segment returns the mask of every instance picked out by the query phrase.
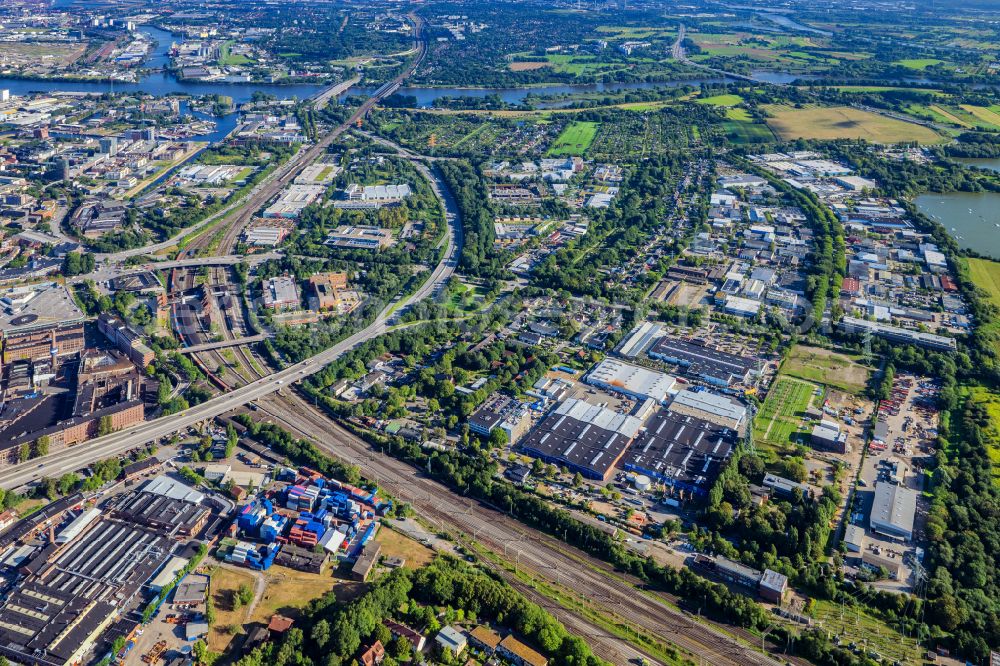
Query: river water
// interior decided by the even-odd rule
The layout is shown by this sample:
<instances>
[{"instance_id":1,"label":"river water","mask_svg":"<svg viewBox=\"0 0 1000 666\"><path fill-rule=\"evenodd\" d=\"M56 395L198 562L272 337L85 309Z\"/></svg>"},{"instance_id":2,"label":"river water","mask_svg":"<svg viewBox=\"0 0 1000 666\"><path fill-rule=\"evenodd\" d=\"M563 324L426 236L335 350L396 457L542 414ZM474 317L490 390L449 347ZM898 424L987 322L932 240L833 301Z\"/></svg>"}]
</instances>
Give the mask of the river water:
<instances>
[{"instance_id":1,"label":"river water","mask_svg":"<svg viewBox=\"0 0 1000 666\"><path fill-rule=\"evenodd\" d=\"M928 194L919 196L914 201L919 210L944 226L958 241L963 248L973 249L980 253L1000 258L1000 193L971 193L957 192L944 194Z\"/></svg>"}]
</instances>

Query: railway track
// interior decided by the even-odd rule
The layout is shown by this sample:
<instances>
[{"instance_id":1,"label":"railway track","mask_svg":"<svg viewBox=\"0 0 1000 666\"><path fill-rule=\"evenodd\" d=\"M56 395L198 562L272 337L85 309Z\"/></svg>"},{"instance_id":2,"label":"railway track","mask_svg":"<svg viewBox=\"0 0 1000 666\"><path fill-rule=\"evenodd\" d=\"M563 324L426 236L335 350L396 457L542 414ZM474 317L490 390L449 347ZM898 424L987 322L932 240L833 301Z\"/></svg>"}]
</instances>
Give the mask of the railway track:
<instances>
[{"instance_id":1,"label":"railway track","mask_svg":"<svg viewBox=\"0 0 1000 666\"><path fill-rule=\"evenodd\" d=\"M760 639L745 631L727 627L725 633L685 614L675 608L676 599L662 594L641 591L642 581L614 571L608 564L519 522L499 510L459 496L437 482L423 476L406 463L375 452L364 442L314 410L297 396L269 396L258 403L262 412L291 430L314 441L325 452L363 467L366 473L395 496L412 504L422 516L468 540L515 561L517 567L530 571L534 577L571 590L603 614L652 636L664 638L692 656L709 664L752 666L773 666L778 662L752 648ZM605 651L617 650L620 655L635 652L635 647L622 648L629 643L616 636L599 640L593 633L583 633ZM508 571L499 568L499 573L523 590L524 582ZM556 616L565 622L567 614L576 616L575 622L593 623L563 608Z\"/></svg>"}]
</instances>

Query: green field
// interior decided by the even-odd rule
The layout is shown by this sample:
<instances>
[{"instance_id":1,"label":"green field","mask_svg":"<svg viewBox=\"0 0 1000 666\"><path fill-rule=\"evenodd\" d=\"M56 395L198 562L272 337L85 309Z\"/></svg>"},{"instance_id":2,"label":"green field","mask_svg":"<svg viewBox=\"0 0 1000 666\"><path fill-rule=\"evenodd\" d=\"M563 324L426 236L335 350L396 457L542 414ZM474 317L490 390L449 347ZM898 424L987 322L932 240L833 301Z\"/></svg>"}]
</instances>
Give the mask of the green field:
<instances>
[{"instance_id":1,"label":"green field","mask_svg":"<svg viewBox=\"0 0 1000 666\"><path fill-rule=\"evenodd\" d=\"M845 139L864 139L874 143L889 144L904 142L915 142L923 144L935 144L945 142L944 138L930 128L846 106L814 106L801 108L779 105L770 105L765 108L769 115L768 123L776 134L785 140L804 139L826 140Z\"/></svg>"},{"instance_id":2,"label":"green field","mask_svg":"<svg viewBox=\"0 0 1000 666\"><path fill-rule=\"evenodd\" d=\"M870 371L865 367L858 364L856 358L824 349L800 344L794 347L785 360L781 368L781 374L802 379L857 395L866 388Z\"/></svg>"},{"instance_id":3,"label":"green field","mask_svg":"<svg viewBox=\"0 0 1000 666\"><path fill-rule=\"evenodd\" d=\"M740 144L764 143L774 141L774 135L766 124L749 122L749 116L744 109L727 109L727 116L733 119L722 122L722 126L729 141ZM733 117L729 112L741 112L747 119Z\"/></svg>"},{"instance_id":4,"label":"green field","mask_svg":"<svg viewBox=\"0 0 1000 666\"><path fill-rule=\"evenodd\" d=\"M915 70L923 70L931 66L944 63L944 61L932 58L923 58L921 59L905 59L893 62L893 64L898 65Z\"/></svg>"},{"instance_id":5,"label":"green field","mask_svg":"<svg viewBox=\"0 0 1000 666\"><path fill-rule=\"evenodd\" d=\"M787 376L779 375L754 421L754 440L760 450L770 449L779 454L787 451L802 442L809 429L804 423L804 414L815 397L818 404L821 398L815 394L822 391L821 387L810 382Z\"/></svg>"},{"instance_id":6,"label":"green field","mask_svg":"<svg viewBox=\"0 0 1000 666\"><path fill-rule=\"evenodd\" d=\"M725 107L730 107L735 106L743 102L743 98L735 94L723 94L719 95L696 99L696 103L707 105Z\"/></svg>"},{"instance_id":7,"label":"green field","mask_svg":"<svg viewBox=\"0 0 1000 666\"><path fill-rule=\"evenodd\" d=\"M599 122L573 122L565 128L548 150L547 154L551 156L581 156L589 148L597 133Z\"/></svg>"},{"instance_id":8,"label":"green field","mask_svg":"<svg viewBox=\"0 0 1000 666\"><path fill-rule=\"evenodd\" d=\"M985 259L973 258L968 258L967 261L971 277L975 285L987 293L990 301L995 305L1000 307L1000 263Z\"/></svg>"},{"instance_id":9,"label":"green field","mask_svg":"<svg viewBox=\"0 0 1000 666\"><path fill-rule=\"evenodd\" d=\"M233 43L232 41L225 41L220 48L220 56L217 63L221 66L227 66L244 65L252 62L249 58L243 55L232 55L230 51Z\"/></svg>"}]
</instances>

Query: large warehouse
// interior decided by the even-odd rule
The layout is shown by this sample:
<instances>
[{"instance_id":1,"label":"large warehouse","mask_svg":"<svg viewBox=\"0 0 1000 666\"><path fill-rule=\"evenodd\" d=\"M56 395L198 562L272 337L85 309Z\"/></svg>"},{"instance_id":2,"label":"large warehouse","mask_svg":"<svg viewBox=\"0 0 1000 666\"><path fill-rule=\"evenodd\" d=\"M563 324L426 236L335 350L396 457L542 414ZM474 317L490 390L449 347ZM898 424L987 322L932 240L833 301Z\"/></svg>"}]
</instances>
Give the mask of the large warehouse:
<instances>
[{"instance_id":1,"label":"large warehouse","mask_svg":"<svg viewBox=\"0 0 1000 666\"><path fill-rule=\"evenodd\" d=\"M675 489L689 492L699 496L706 494L732 452L738 438L735 431L692 416L680 414L661 408L651 418L623 460L624 469L647 475Z\"/></svg>"},{"instance_id":2,"label":"large warehouse","mask_svg":"<svg viewBox=\"0 0 1000 666\"><path fill-rule=\"evenodd\" d=\"M572 397L564 401L543 420L523 442L522 449L528 454L581 473L584 477L606 481L614 472L615 466L640 431L643 421L635 416L623 414L602 406L594 405Z\"/></svg>"},{"instance_id":3,"label":"large warehouse","mask_svg":"<svg viewBox=\"0 0 1000 666\"><path fill-rule=\"evenodd\" d=\"M649 356L686 368L687 374L697 377L709 383L724 386L748 382L756 366L753 360L720 351L704 345L680 339L664 336L649 350Z\"/></svg>"},{"instance_id":4,"label":"large warehouse","mask_svg":"<svg viewBox=\"0 0 1000 666\"><path fill-rule=\"evenodd\" d=\"M675 388L676 382L675 378L667 374L609 358L606 358L593 367L584 379L586 383L611 391L620 393L639 400L652 399L664 405Z\"/></svg>"},{"instance_id":5,"label":"large warehouse","mask_svg":"<svg viewBox=\"0 0 1000 666\"><path fill-rule=\"evenodd\" d=\"M876 532L908 541L912 538L918 492L914 490L881 481L876 484L874 500L870 520L871 529Z\"/></svg>"}]
</instances>

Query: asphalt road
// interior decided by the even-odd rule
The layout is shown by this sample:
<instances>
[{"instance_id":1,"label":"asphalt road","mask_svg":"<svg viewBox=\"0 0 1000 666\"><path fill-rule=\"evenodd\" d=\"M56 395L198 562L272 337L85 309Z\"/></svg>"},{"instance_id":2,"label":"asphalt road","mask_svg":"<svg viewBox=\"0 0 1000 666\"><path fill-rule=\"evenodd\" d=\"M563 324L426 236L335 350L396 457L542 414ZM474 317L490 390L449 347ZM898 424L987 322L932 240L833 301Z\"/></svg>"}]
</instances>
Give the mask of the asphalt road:
<instances>
[{"instance_id":1,"label":"asphalt road","mask_svg":"<svg viewBox=\"0 0 1000 666\"><path fill-rule=\"evenodd\" d=\"M180 413L146 422L129 429L91 440L30 461L0 470L0 488L16 488L43 477L55 477L74 471L97 460L117 456L205 420L211 419L275 392L320 371L327 365L363 342L388 332L393 319L411 305L434 294L443 287L454 273L461 248L462 236L461 222L455 201L436 173L427 169L432 185L445 204L447 227L444 256L425 283L410 296L390 303L373 323L332 347L299 363L204 402Z\"/></svg>"}]
</instances>

